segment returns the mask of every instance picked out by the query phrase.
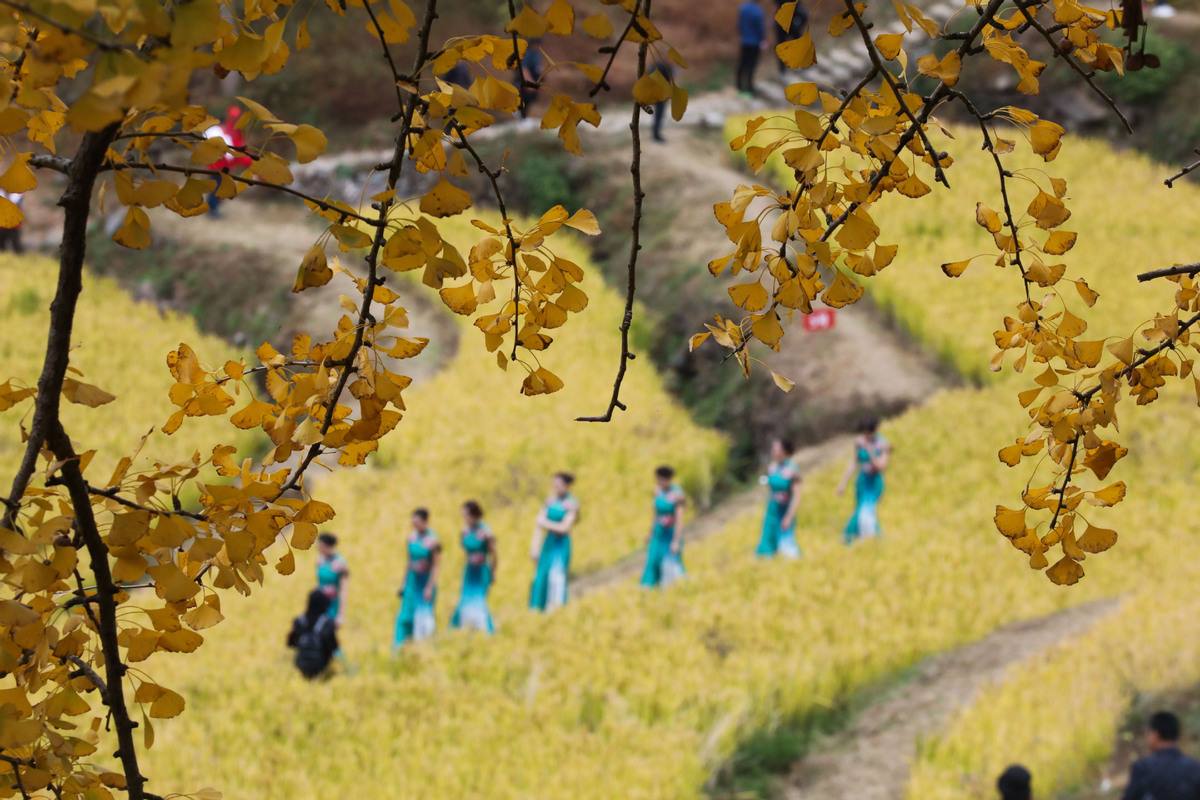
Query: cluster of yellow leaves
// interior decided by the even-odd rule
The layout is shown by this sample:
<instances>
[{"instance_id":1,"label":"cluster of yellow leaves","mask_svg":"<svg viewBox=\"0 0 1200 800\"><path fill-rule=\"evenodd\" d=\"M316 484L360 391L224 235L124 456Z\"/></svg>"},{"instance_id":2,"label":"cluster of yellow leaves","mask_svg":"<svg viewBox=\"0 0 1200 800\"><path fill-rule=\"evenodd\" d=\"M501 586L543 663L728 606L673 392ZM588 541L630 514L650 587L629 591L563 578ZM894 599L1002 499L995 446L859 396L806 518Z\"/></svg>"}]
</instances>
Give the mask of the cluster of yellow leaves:
<instances>
[{"instance_id":1,"label":"cluster of yellow leaves","mask_svg":"<svg viewBox=\"0 0 1200 800\"><path fill-rule=\"evenodd\" d=\"M1112 505L1124 498L1123 482L1085 489L1068 485L1073 475L1087 469L1101 482L1126 449L1096 432L1113 424L1117 382L1128 379L1140 403L1153 400L1164 375L1189 374L1191 364L1162 355L1134 365L1133 342L1109 347L1118 359L1094 390L1079 389L1102 361L1107 340L1084 338L1088 323L1068 309L1057 293L1067 268L1057 260L1075 245L1076 233L1061 228L1069 218L1066 181L1053 176L1021 176L1034 189L1022 211L1003 160L1016 149L1016 142L996 131L996 121L1009 123L1026 136L1031 151L1049 163L1060 153L1064 127L1012 106L981 112L956 89L965 59L979 52L1014 68L1023 94L1037 94L1044 63L1031 58L1018 35L1029 30L1049 37L1048 24L1062 39L1054 44L1062 56L1093 70L1122 70L1121 50L1100 39L1100 29L1119 27L1120 15L1062 1L1003 11L993 3L967 34L954 34L955 49L917 59L916 72L937 82L925 95L907 89L910 71L902 33L870 37L866 3L847 2L847 10L830 21L831 36L858 31L874 65L856 90L842 99L802 81L787 88L787 98L795 107L788 117L756 117L730 142L756 172L770 160L783 161L795 185L782 193L760 185L739 187L732 199L714 209L735 250L709 263L713 275L746 273L750 278L728 288L734 304L748 313L742 319L717 318L691 340L694 348L711 336L749 371L752 341L779 350L786 320L796 312L809 313L817 301L836 309L859 300L864 292L860 279L874 276L896 259L898 246L883 243L872 210L888 195L914 199L931 194L930 179L947 184L954 158L933 141L949 134L932 116L942 104L960 100L979 121L987 153L994 161L1004 206L998 211L977 202L975 220L994 240L997 267L1018 270L1026 299L996 334L996 370L1009 350L1019 354L1013 367L1020 372L1030 360L1045 366L1034 387L1019 396L1035 424L1032 432L1000 452L1006 464L1045 454L1058 470L1047 485L1028 487L1022 509L997 511L997 528L1056 583L1071 584L1083 575L1082 558L1112 546L1117 534L1097 527L1074 533L1078 504ZM915 5L892 2L907 32L917 27L934 40L944 35ZM1159 318L1141 335L1151 343L1176 340L1181 318L1177 312ZM1089 308L1099 297L1084 279L1076 279L1074 292ZM811 44L800 42L779 56L809 61ZM973 258L943 263L946 276L959 278ZM1185 284L1177 302L1181 311L1191 311L1195 293ZM1051 566L1045 551L1060 544L1063 555ZM1027 527L1025 511L1045 512Z\"/></svg>"}]
</instances>

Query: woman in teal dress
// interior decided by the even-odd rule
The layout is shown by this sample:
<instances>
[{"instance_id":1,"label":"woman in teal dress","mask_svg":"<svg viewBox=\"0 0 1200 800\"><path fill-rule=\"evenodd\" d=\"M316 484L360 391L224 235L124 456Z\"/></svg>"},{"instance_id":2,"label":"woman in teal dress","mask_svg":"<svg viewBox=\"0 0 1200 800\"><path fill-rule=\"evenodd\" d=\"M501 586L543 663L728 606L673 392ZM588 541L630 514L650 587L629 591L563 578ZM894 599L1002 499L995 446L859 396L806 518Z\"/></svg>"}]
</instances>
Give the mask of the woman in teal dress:
<instances>
[{"instance_id":1,"label":"woman in teal dress","mask_svg":"<svg viewBox=\"0 0 1200 800\"><path fill-rule=\"evenodd\" d=\"M567 603L569 573L571 554L571 532L579 514L579 504L570 491L575 478L570 473L560 472L554 476L551 494L538 517L531 545L531 555L536 564L536 569L530 592L530 608L539 611L549 611Z\"/></svg>"},{"instance_id":2,"label":"woman in teal dress","mask_svg":"<svg viewBox=\"0 0 1200 800\"><path fill-rule=\"evenodd\" d=\"M407 552L408 562L404 585L401 591L401 607L396 620L393 648L398 649L410 641L417 641L431 637L435 630L434 605L436 600L438 565L440 557L441 546L436 535L429 527L429 512L423 508L417 508L412 515L412 530L407 539Z\"/></svg>"},{"instance_id":3,"label":"woman in teal dress","mask_svg":"<svg viewBox=\"0 0 1200 800\"><path fill-rule=\"evenodd\" d=\"M332 600L325 614L334 620L337 626L341 626L344 618L346 582L349 576L348 568L345 560L337 551L337 536L331 533L321 533L318 538L317 548L318 554L316 573L318 587Z\"/></svg>"},{"instance_id":4,"label":"woman in teal dress","mask_svg":"<svg viewBox=\"0 0 1200 800\"><path fill-rule=\"evenodd\" d=\"M847 545L861 538L874 538L882 534L878 519L878 506L884 490L884 473L887 469L891 447L878 431L878 420L869 420L860 429L860 434L855 441L855 454L846 471L838 488L838 495L843 494L851 477L856 475L855 486L855 506L854 511L844 530L844 540Z\"/></svg>"},{"instance_id":5,"label":"woman in teal dress","mask_svg":"<svg viewBox=\"0 0 1200 800\"><path fill-rule=\"evenodd\" d=\"M674 483L675 470L668 466L660 466L655 470L656 482L653 504L653 526L648 540L646 564L641 579L641 586L652 588L667 585L683 575L682 548L683 544L682 529L683 509L687 499L680 487Z\"/></svg>"},{"instance_id":6,"label":"woman in teal dress","mask_svg":"<svg viewBox=\"0 0 1200 800\"><path fill-rule=\"evenodd\" d=\"M763 481L768 489L768 499L762 525L760 540L756 549L756 555L765 558L772 558L778 554L786 558L796 558L801 554L795 537L796 515L799 499L799 489L800 477L793 461L794 445L787 439L775 439L771 445L771 461Z\"/></svg>"},{"instance_id":7,"label":"woman in teal dress","mask_svg":"<svg viewBox=\"0 0 1200 800\"><path fill-rule=\"evenodd\" d=\"M451 619L451 627L480 630L489 634L494 633L495 627L487 602L487 596L496 575L497 563L497 553L494 536L488 526L483 521L483 510L478 502L471 500L463 504L464 529L460 538L466 557L460 600Z\"/></svg>"}]
</instances>

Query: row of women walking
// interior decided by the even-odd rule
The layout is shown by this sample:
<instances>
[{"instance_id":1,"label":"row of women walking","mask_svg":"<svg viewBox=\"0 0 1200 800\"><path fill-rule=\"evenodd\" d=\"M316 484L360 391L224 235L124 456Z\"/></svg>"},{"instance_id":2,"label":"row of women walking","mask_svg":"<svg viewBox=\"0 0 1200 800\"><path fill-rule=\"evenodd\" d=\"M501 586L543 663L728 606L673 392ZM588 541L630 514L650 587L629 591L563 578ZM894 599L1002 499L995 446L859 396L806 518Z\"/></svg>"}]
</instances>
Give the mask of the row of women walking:
<instances>
[{"instance_id":1,"label":"row of women walking","mask_svg":"<svg viewBox=\"0 0 1200 800\"><path fill-rule=\"evenodd\" d=\"M568 603L573 529L581 517L580 504L573 492L574 476L562 471L553 476L551 490L536 519L530 553L536 565L529 593L529 608L541 612L549 612ZM411 530L406 539L407 565L393 637L394 648L434 635L443 543L431 527L429 510L419 507L411 513ZM461 505L462 525L458 543L466 555L459 596L449 625L493 634L497 627L488 606L488 594L496 579L499 560L495 533L486 524L484 508L472 499ZM664 587L685 576L683 514L687 500L670 465L655 469L651 525L640 583L647 588ZM773 441L766 473L760 481L767 487L767 502L755 556L797 558L802 554L795 535L801 479L790 441L779 439ZM845 544L881 534L877 512L891 449L874 422L863 425L854 443L854 455L837 489L840 495L854 479L855 508L843 531ZM317 590L330 599L322 614L339 627L345 611L345 592L350 569L338 551L336 536L326 533L318 539Z\"/></svg>"}]
</instances>

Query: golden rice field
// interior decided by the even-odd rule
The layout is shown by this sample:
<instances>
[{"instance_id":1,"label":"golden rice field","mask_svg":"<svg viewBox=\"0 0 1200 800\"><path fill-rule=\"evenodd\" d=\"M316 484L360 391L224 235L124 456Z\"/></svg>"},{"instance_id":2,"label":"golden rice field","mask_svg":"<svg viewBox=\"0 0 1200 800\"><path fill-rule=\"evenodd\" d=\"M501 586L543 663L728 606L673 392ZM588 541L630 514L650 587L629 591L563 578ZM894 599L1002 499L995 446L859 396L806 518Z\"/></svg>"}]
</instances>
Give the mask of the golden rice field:
<instances>
[{"instance_id":1,"label":"golden rice field","mask_svg":"<svg viewBox=\"0 0 1200 800\"><path fill-rule=\"evenodd\" d=\"M1001 208L994 164L981 149L978 129L952 125L952 137L937 142L956 159L948 174L952 190L936 185L930 194L915 200L889 195L875 214L881 228L880 242L901 244L894 264L864 282L873 300L925 346L951 364L958 373L983 381L993 377L987 362L995 350L991 334L1024 298L1019 273L994 266L995 246L989 234L975 223L975 203ZM1168 170L1134 151L1115 152L1104 141L1067 136L1058 159L1046 164L1022 142L1006 161L1019 178L1010 183L1015 213L1022 213L1035 191L1031 180L1045 185L1047 174L1067 179L1067 204L1073 216L1062 228L1080 233L1076 245L1063 257L1069 278L1083 277L1102 296L1094 308L1086 310L1070 283L1062 283L1063 297L1073 311L1090 322L1089 338L1128 337L1136 325L1172 307L1172 283L1137 284L1137 272L1195 259L1194 231L1200 224L1200 203L1191 184L1168 189L1162 182ZM778 157L769 162L759 180L786 185L792 174ZM980 254L992 254L975 260L960 278L949 279L939 265ZM744 118L732 118L725 131L732 135L744 128ZM786 129L790 120L783 116L772 127ZM1113 198L1137 198L1136 203L1116 204Z\"/></svg>"},{"instance_id":2,"label":"golden rice field","mask_svg":"<svg viewBox=\"0 0 1200 800\"><path fill-rule=\"evenodd\" d=\"M116 395L116 400L96 409L64 402L64 421L78 451L97 450L91 468L105 480L119 458L133 451L144 434L163 424L174 409L166 394L174 381L166 367L165 354L187 340L215 364L239 356L237 349L217 338L201 334L190 318L172 313L161 316L153 305L133 301L114 281L86 273L72 344L71 366L84 374L81 379ZM57 263L45 257L3 254L0 263L0 382L11 379L24 386L36 385L45 351L49 306L54 294ZM249 448L254 442L247 434L220 423L195 421L170 438L155 433L143 448L143 456L169 462L190 458L197 449L206 458L217 438ZM23 450L18 423L23 419L27 427L31 418L32 399L0 414L0 480L7 482L15 471Z\"/></svg>"},{"instance_id":3,"label":"golden rice field","mask_svg":"<svg viewBox=\"0 0 1200 800\"><path fill-rule=\"evenodd\" d=\"M543 796L592 797L696 797L708 772L735 751L740 736L758 728L826 709L928 654L980 637L1000 624L1121 590L1170 557L1177 543L1165 534L1181 509L1161 504L1140 520L1131 503L1114 511L1113 523L1131 532L1081 586L1063 592L1028 570L991 529L992 494L1013 491L1021 479L990 457L1011 393L997 387L947 393L888 426L897 450L884 511L885 541L847 551L837 543L849 500L831 496L839 464L809 476L800 537L809 557L798 563L757 563L750 559L758 519L747 516L688 552L690 580L669 592L649 595L628 584L594 594L546 619L519 611L528 578L527 527L542 486L532 479L524 511L498 504L493 525L502 538L502 572L496 605L502 632L493 639L451 634L392 661L386 653L402 561L398 543L408 506L430 496L439 519L446 519L466 485L490 473L477 465L419 478L396 449L385 452L385 468L334 477L323 490L339 508L352 572L346 653L358 671L315 688L291 676L286 653L268 637L281 636L306 587L298 581L276 583L252 603L261 603L252 619L232 614L198 658L173 670L175 688L196 699L185 716L162 729L150 769L173 789L217 783L236 796L252 790L267 798L352 793L373 797ZM1172 481L1170 464L1195 462L1182 420L1146 418L1133 433L1160 447L1140 447L1121 468L1129 482ZM648 482L636 475L622 507L600 513L626 514L627 528L592 527L590 494L615 478L612 469L592 472L593 452L579 466L585 520L578 539L581 554L623 535L633 543L647 524ZM502 444L485 449L502 464L531 448L522 437L497 435ZM438 379L412 394L410 423L426 394L458 380L458 361ZM238 662L236 701L210 675ZM440 602L444 618L457 583L457 563L451 561ZM268 649L256 657L244 657L267 635ZM411 499L406 476L424 491ZM418 452L416 463L446 463ZM627 422L647 410L634 403ZM479 482L468 487L490 502ZM469 338L460 359L473 359ZM491 381L485 371L470 380Z\"/></svg>"}]
</instances>

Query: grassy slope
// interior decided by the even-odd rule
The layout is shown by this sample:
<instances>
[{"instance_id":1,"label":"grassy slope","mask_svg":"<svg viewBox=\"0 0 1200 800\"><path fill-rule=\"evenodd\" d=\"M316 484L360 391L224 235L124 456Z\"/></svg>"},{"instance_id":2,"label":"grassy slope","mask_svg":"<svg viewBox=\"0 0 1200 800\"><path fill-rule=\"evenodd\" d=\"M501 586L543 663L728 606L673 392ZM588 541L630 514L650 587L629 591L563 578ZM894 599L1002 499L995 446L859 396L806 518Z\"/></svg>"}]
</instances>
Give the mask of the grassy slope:
<instances>
[{"instance_id":1,"label":"grassy slope","mask_svg":"<svg viewBox=\"0 0 1200 800\"><path fill-rule=\"evenodd\" d=\"M194 700L187 716L166 728L150 768L163 784L184 787L217 782L235 795L354 794L371 797L531 796L547 790L570 797L694 797L708 768L733 752L740 737L789 717L817 713L926 654L977 637L1001 623L1122 590L1153 573L1177 551L1181 504L1166 502L1177 465L1200 461L1178 418L1138 417L1126 432L1144 443L1118 471L1136 487L1165 482L1154 507L1134 499L1109 517L1126 534L1118 550L1098 561L1081 587L1064 592L1028 570L990 528L991 504L1015 491L1023 476L1003 469L992 457L998 441L1022 427L1010 389L995 387L947 394L896 421L887 432L898 447L883 519L889 536L881 543L845 551L835 541L848 502L831 497L836 466L809 476L801 538L810 556L796 564L757 564L748 557L758 521L749 515L689 552L690 582L660 596L624 586L592 596L545 620L516 613L525 577L505 574L499 587L503 634L489 641L451 635L394 663L383 657L401 559L394 543L403 524L387 514L394 501L370 493L375 486L387 487L407 509L410 486L428 487L443 520L465 488L483 494L488 475L502 474L503 494L512 488L507 449L523 450L509 417L466 418L456 435L471 438L471 424L499 432L503 444L446 474L436 452L421 467L345 485L341 526L353 543L349 652L361 671L331 683L310 688L291 676L284 653L269 637L280 636L305 587L297 580L268 589L253 619L234 620L218 630L203 655L175 672L174 684ZM586 513L606 513L587 497L623 461L612 444L595 439L584 452L587 464L606 464L580 486ZM508 567L524 559L524 522L536 499L496 515ZM1095 252L1093 285L1110 295L1124 286L1125 252ZM1106 162L1092 152L1069 165L1085 191L1087 175L1149 175L1150 167ZM580 541L611 536L636 538L645 500L640 477L636 494L617 506L633 527L596 527ZM242 662L234 689L214 686L210 675L254 647L266 635L270 651ZM1163 209L1155 225L1182 227L1192 217L1185 203ZM1109 213L1079 221L1085 235L1108 224ZM1125 303L1111 313L1135 322L1140 309ZM540 437L552 449L559 430L577 430L546 427ZM651 409L635 403L626 427ZM515 497L540 490L537 475ZM943 249L920 240L908 248ZM409 402L418 417L420 391ZM965 293L989 307L992 299ZM1150 246L1146 259L1164 258Z\"/></svg>"},{"instance_id":2,"label":"grassy slope","mask_svg":"<svg viewBox=\"0 0 1200 800\"><path fill-rule=\"evenodd\" d=\"M83 372L83 380L97 385L118 397L114 402L95 409L64 403L64 421L78 451L98 450L91 471L106 480L118 458L132 450L144 434L163 423L174 409L167 396L173 380L165 365L165 355L182 341L191 344L206 364L219 364L238 355L234 348L216 338L199 333L190 319L172 314L162 317L152 305L134 302L112 281L88 275L76 320L71 366ZM0 381L13 377L25 385L36 385L45 351L46 327L55 286L56 263L42 257L5 255L0 257ZM148 441L141 455L169 462L188 458L198 449L205 457L217 441L231 441L250 448L253 439L221 422L189 420L172 438L156 434ZM0 415L0 474L6 482L14 471L23 451L17 422L31 410L30 400Z\"/></svg>"},{"instance_id":3,"label":"grassy slope","mask_svg":"<svg viewBox=\"0 0 1200 800\"><path fill-rule=\"evenodd\" d=\"M1129 519L1119 548L1137 548L1141 570L1118 581L1131 589L1150 583L1153 589L1135 594L1118 615L1086 636L1040 659L1035 666L1015 669L1007 683L985 694L937 740L923 746L908 794L910 798L991 798L991 778L1007 763L1022 760L1034 768L1040 793L1066 790L1082 779L1090 765L1112 751L1113 735L1135 693L1185 685L1200 679L1189 644L1200 636L1200 617L1193 596L1194 572L1173 568L1174 554L1185 544L1193 507L1188 479L1197 464L1197 452L1186 445L1192 408L1186 387L1171 387L1170 396L1151 410L1124 413L1125 435L1138 448L1117 475L1131 482L1134 493L1119 516ZM944 278L938 264L989 250L991 243L982 231L970 224L974 199L996 207L993 167L974 150L978 133L956 129L959 140L950 150L958 161L951 173L954 192L937 191L916 203L895 199L876 217L884 221L884 240L902 243L898 263L867 284L872 296L916 336L968 375L1011 383L1012 373L988 374L989 333L1020 296L1017 276L980 259L956 282ZM1138 155L1112 153L1103 142L1068 140L1060 159L1048 165L1024 157L1020 174L1034 177L1042 170L1068 179L1073 219L1064 227L1081 232L1079 242L1066 258L1069 277L1084 277L1103 295L1098 306L1085 314L1094 337L1123 336L1172 302L1170 284L1138 284L1133 276L1143 269L1184 261L1195 252L1188 233L1200 223L1200 197L1191 185L1168 190L1161 183L1163 168ZM1009 389L994 389L996 412L1017 418ZM1114 213L1116 197L1138 199L1129 213ZM1067 284L1067 302L1076 313L1084 313ZM777 162L770 167L777 178L787 178ZM1139 517L1152 504L1154 518ZM1098 569L1118 569L1117 565L1099 564Z\"/></svg>"}]
</instances>

